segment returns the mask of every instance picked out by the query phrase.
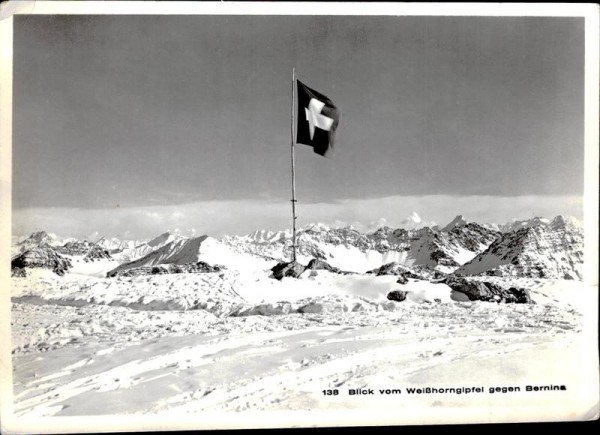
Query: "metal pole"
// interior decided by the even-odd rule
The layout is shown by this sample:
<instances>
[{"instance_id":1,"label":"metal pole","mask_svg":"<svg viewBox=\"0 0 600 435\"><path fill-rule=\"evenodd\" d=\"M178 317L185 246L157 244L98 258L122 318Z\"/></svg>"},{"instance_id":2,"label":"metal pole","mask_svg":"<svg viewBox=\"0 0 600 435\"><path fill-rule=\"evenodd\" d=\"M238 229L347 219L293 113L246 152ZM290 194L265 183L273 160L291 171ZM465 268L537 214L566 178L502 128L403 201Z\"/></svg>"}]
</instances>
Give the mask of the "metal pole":
<instances>
[{"instance_id":1,"label":"metal pole","mask_svg":"<svg viewBox=\"0 0 600 435\"><path fill-rule=\"evenodd\" d=\"M295 210L296 206L295 189L295 138L294 132L295 124L294 126L295 116L295 96L294 92L295 78L295 67L293 67L292 72L292 94L291 117L291 155L292 177L292 199L293 231L292 238L293 258L293 262L296 263L296 217Z\"/></svg>"}]
</instances>

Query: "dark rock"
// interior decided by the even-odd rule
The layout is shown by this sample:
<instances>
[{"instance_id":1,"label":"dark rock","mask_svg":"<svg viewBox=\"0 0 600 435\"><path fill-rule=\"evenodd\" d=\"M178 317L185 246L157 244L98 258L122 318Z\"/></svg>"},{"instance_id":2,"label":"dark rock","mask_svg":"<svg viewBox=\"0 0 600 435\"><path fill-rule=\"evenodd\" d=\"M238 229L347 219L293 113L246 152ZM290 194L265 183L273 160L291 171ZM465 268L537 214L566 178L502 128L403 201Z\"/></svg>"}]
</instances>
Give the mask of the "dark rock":
<instances>
[{"instance_id":1,"label":"dark rock","mask_svg":"<svg viewBox=\"0 0 600 435\"><path fill-rule=\"evenodd\" d=\"M378 275L376 276L385 275L396 275L397 268L398 264L394 262L393 262L382 265L378 268L372 270L367 272L367 273L372 274L372 273Z\"/></svg>"},{"instance_id":2,"label":"dark rock","mask_svg":"<svg viewBox=\"0 0 600 435\"><path fill-rule=\"evenodd\" d=\"M338 273L341 271L337 268L332 266L326 262L322 260L314 258L308 263L306 269L311 270L326 270L331 272Z\"/></svg>"},{"instance_id":3,"label":"dark rock","mask_svg":"<svg viewBox=\"0 0 600 435\"><path fill-rule=\"evenodd\" d=\"M164 268L157 266L153 266L155 267L151 267L151 274L161 274L166 273L166 268Z\"/></svg>"},{"instance_id":4,"label":"dark rock","mask_svg":"<svg viewBox=\"0 0 600 435\"><path fill-rule=\"evenodd\" d=\"M182 273L208 273L219 272L224 268L221 266L213 266L201 261L196 263L189 263L180 265L176 264L161 264L153 266L140 267L122 270L115 269L107 273L107 277L118 277L116 276L127 277L146 275L177 274Z\"/></svg>"},{"instance_id":5,"label":"dark rock","mask_svg":"<svg viewBox=\"0 0 600 435\"><path fill-rule=\"evenodd\" d=\"M409 268L401 265L395 262L391 262L384 265L378 268L367 272L369 274L375 274L376 276L389 275L395 275L401 277L403 282L397 281L403 284L408 282L408 278L424 280L428 278L422 274L418 274Z\"/></svg>"},{"instance_id":6,"label":"dark rock","mask_svg":"<svg viewBox=\"0 0 600 435\"><path fill-rule=\"evenodd\" d=\"M233 316L241 317L246 316L262 315L263 316L282 315L289 314L292 310L291 304L286 302L279 302L274 304L270 303L256 305L251 307L243 307L237 312L230 314Z\"/></svg>"},{"instance_id":7,"label":"dark rock","mask_svg":"<svg viewBox=\"0 0 600 435\"><path fill-rule=\"evenodd\" d=\"M22 278L27 276L26 269L18 267L16 267L11 270L11 277Z\"/></svg>"},{"instance_id":8,"label":"dark rock","mask_svg":"<svg viewBox=\"0 0 600 435\"><path fill-rule=\"evenodd\" d=\"M514 287L510 287L508 290L508 294L506 297L506 303L534 303L531 298L529 291L526 289L521 289Z\"/></svg>"},{"instance_id":9,"label":"dark rock","mask_svg":"<svg viewBox=\"0 0 600 435\"><path fill-rule=\"evenodd\" d=\"M432 252L431 252L430 256L431 260L435 261L436 263L440 265L453 267L455 266L459 266L459 264L454 260L445 252L439 249Z\"/></svg>"},{"instance_id":10,"label":"dark rock","mask_svg":"<svg viewBox=\"0 0 600 435\"><path fill-rule=\"evenodd\" d=\"M306 267L296 262L285 262L279 263L272 268L273 278L280 280L284 277L291 277L298 278L306 269Z\"/></svg>"},{"instance_id":11,"label":"dark rock","mask_svg":"<svg viewBox=\"0 0 600 435\"><path fill-rule=\"evenodd\" d=\"M397 280L396 283L401 284L407 284L408 282L408 278L407 278L403 275L399 275Z\"/></svg>"},{"instance_id":12,"label":"dark rock","mask_svg":"<svg viewBox=\"0 0 600 435\"><path fill-rule=\"evenodd\" d=\"M86 262L98 260L104 258L110 259L111 257L110 253L105 249L88 241L74 241L66 243L62 246L56 248L56 251L62 254L75 256L80 255L86 256L82 259Z\"/></svg>"},{"instance_id":13,"label":"dark rock","mask_svg":"<svg viewBox=\"0 0 600 435\"><path fill-rule=\"evenodd\" d=\"M505 288L501 286L487 281L471 280L462 277L450 276L441 282L448 285L454 291L465 294L470 301L490 301L506 303L533 303L528 290L524 288L517 288L515 287Z\"/></svg>"},{"instance_id":14,"label":"dark rock","mask_svg":"<svg viewBox=\"0 0 600 435\"><path fill-rule=\"evenodd\" d=\"M63 275L72 265L71 261L57 253L51 246L45 244L38 247L31 249L16 257L11 262L11 269L42 268L49 269L59 275Z\"/></svg>"},{"instance_id":15,"label":"dark rock","mask_svg":"<svg viewBox=\"0 0 600 435\"><path fill-rule=\"evenodd\" d=\"M401 302L405 300L407 295L407 292L403 291L395 290L394 291L390 291L387 295L387 299L394 301L396 301Z\"/></svg>"},{"instance_id":16,"label":"dark rock","mask_svg":"<svg viewBox=\"0 0 600 435\"><path fill-rule=\"evenodd\" d=\"M437 280L441 279L445 279L447 275L446 273L436 270L428 270L427 272L421 271L418 272L423 274L429 279Z\"/></svg>"},{"instance_id":17,"label":"dark rock","mask_svg":"<svg viewBox=\"0 0 600 435\"><path fill-rule=\"evenodd\" d=\"M297 312L303 314L307 314L311 313L314 314L319 313L323 313L324 309L324 304L315 302L311 302L299 308L298 308Z\"/></svg>"},{"instance_id":18,"label":"dark rock","mask_svg":"<svg viewBox=\"0 0 600 435\"><path fill-rule=\"evenodd\" d=\"M111 255L108 250L96 245L93 245L88 252L84 258L84 261L93 261L103 259L103 258L108 259L112 258Z\"/></svg>"}]
</instances>

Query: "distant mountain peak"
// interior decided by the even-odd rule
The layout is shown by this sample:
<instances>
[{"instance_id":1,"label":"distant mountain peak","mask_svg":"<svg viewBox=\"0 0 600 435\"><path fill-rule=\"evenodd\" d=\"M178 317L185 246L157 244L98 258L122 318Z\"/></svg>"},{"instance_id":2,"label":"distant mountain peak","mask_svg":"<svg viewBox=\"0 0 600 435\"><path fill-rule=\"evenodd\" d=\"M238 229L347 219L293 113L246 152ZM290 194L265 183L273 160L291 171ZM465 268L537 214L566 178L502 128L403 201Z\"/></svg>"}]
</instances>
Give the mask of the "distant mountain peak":
<instances>
[{"instance_id":1,"label":"distant mountain peak","mask_svg":"<svg viewBox=\"0 0 600 435\"><path fill-rule=\"evenodd\" d=\"M553 219L535 218L525 221L515 221L511 230L506 231L483 252L454 272L458 275L477 275L481 274L503 276L561 279L581 279L583 275L583 232L576 219L558 216Z\"/></svg>"},{"instance_id":2,"label":"distant mountain peak","mask_svg":"<svg viewBox=\"0 0 600 435\"><path fill-rule=\"evenodd\" d=\"M43 242L49 243L57 240L57 235L43 231L38 231L31 234L27 239L23 240L20 244L34 243L36 244L45 243Z\"/></svg>"},{"instance_id":3,"label":"distant mountain peak","mask_svg":"<svg viewBox=\"0 0 600 435\"><path fill-rule=\"evenodd\" d=\"M158 236L147 243L149 246L154 247L161 245L163 245L171 241L175 238L169 231L167 231Z\"/></svg>"},{"instance_id":4,"label":"distant mountain peak","mask_svg":"<svg viewBox=\"0 0 600 435\"><path fill-rule=\"evenodd\" d=\"M552 227L557 228L568 226L572 226L583 230L583 222L576 218L571 216L566 216L558 215L547 223Z\"/></svg>"},{"instance_id":5,"label":"distant mountain peak","mask_svg":"<svg viewBox=\"0 0 600 435\"><path fill-rule=\"evenodd\" d=\"M467 225L468 222L466 221L462 215L457 215L453 220L444 227L441 231L447 232L451 230L456 227L461 227Z\"/></svg>"}]
</instances>

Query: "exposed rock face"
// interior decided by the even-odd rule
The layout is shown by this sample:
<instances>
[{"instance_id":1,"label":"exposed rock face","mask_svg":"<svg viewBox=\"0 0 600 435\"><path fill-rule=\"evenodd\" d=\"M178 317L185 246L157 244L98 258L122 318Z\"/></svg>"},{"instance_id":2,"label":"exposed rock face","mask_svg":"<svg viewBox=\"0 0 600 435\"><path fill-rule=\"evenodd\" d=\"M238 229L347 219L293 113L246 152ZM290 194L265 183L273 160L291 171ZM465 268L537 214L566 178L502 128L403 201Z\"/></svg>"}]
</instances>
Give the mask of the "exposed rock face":
<instances>
[{"instance_id":1,"label":"exposed rock face","mask_svg":"<svg viewBox=\"0 0 600 435\"><path fill-rule=\"evenodd\" d=\"M394 291L390 291L387 295L387 299L394 301L396 301L401 302L405 300L407 296L407 292L403 291L395 290Z\"/></svg>"},{"instance_id":2,"label":"exposed rock face","mask_svg":"<svg viewBox=\"0 0 600 435\"><path fill-rule=\"evenodd\" d=\"M394 275L403 278L403 282L401 283L406 283L409 278L414 279L425 280L429 278L425 274L417 273L412 269L406 266L401 265L395 262L391 262L380 267L367 272L367 274L375 274L376 276L389 275Z\"/></svg>"},{"instance_id":3,"label":"exposed rock face","mask_svg":"<svg viewBox=\"0 0 600 435\"><path fill-rule=\"evenodd\" d=\"M467 296L470 301L486 301L502 303L533 303L528 290L526 289L520 289L515 287L505 288L493 283L484 281L472 280L465 278L453 276L449 276L442 282L448 285L454 291L462 293Z\"/></svg>"},{"instance_id":4,"label":"exposed rock face","mask_svg":"<svg viewBox=\"0 0 600 435\"><path fill-rule=\"evenodd\" d=\"M105 249L98 245L87 241L77 241L73 242L67 242L62 246L54 248L61 254L75 256L84 255L84 261L86 262L93 261L105 258L106 259L110 259L111 257L110 253Z\"/></svg>"},{"instance_id":5,"label":"exposed rock face","mask_svg":"<svg viewBox=\"0 0 600 435\"><path fill-rule=\"evenodd\" d=\"M93 246L84 258L84 262L94 261L102 259L110 259L111 257L110 253L105 249L98 246Z\"/></svg>"},{"instance_id":6,"label":"exposed rock face","mask_svg":"<svg viewBox=\"0 0 600 435\"><path fill-rule=\"evenodd\" d=\"M50 244L56 242L56 236L50 234L45 231L39 231L33 233L26 239L19 243L19 245L31 245L38 246L44 244Z\"/></svg>"},{"instance_id":7,"label":"exposed rock face","mask_svg":"<svg viewBox=\"0 0 600 435\"><path fill-rule=\"evenodd\" d=\"M128 277L144 275L169 274L184 273L204 273L219 272L224 268L221 266L213 266L201 261L199 262L180 265L174 264L163 264L154 266L133 268L132 269L118 270L114 270L107 273L107 277Z\"/></svg>"},{"instance_id":8,"label":"exposed rock face","mask_svg":"<svg viewBox=\"0 0 600 435\"><path fill-rule=\"evenodd\" d=\"M306 267L296 262L287 262L279 263L271 269L274 278L280 280L284 277L291 277L298 278L306 269Z\"/></svg>"},{"instance_id":9,"label":"exposed rock face","mask_svg":"<svg viewBox=\"0 0 600 435\"><path fill-rule=\"evenodd\" d=\"M411 233L405 229L393 229L387 226L383 226L375 231L366 235L366 237L370 242L373 249L379 252L386 252L390 250L407 251L410 249Z\"/></svg>"},{"instance_id":10,"label":"exposed rock face","mask_svg":"<svg viewBox=\"0 0 600 435\"><path fill-rule=\"evenodd\" d=\"M485 227L476 223L469 222L463 225L455 225L449 232L451 239L455 241L455 243L464 249L476 253L481 252L495 240L500 236L499 232Z\"/></svg>"},{"instance_id":11,"label":"exposed rock face","mask_svg":"<svg viewBox=\"0 0 600 435\"><path fill-rule=\"evenodd\" d=\"M449 223L444 227L441 231L449 232L450 231L456 227L461 227L466 226L467 222L463 217L462 215L458 215Z\"/></svg>"},{"instance_id":12,"label":"exposed rock face","mask_svg":"<svg viewBox=\"0 0 600 435\"><path fill-rule=\"evenodd\" d=\"M71 261L57 253L53 248L45 244L29 250L18 256L11 261L11 269L43 268L52 270L54 272L59 275L63 275L72 265ZM15 271L15 273L20 273L22 272Z\"/></svg>"},{"instance_id":13,"label":"exposed rock face","mask_svg":"<svg viewBox=\"0 0 600 435\"><path fill-rule=\"evenodd\" d=\"M312 259L307 266L306 269L313 270L325 270L336 273L340 273L340 269L337 268L332 266L326 262L322 260L318 259Z\"/></svg>"},{"instance_id":14,"label":"exposed rock face","mask_svg":"<svg viewBox=\"0 0 600 435\"><path fill-rule=\"evenodd\" d=\"M339 274L344 275L350 275L355 274L355 272L351 272L340 270L339 268L332 266L328 263L322 260L316 259L312 259L309 263L306 268L308 270L326 270L330 272Z\"/></svg>"},{"instance_id":15,"label":"exposed rock face","mask_svg":"<svg viewBox=\"0 0 600 435\"><path fill-rule=\"evenodd\" d=\"M33 233L27 238L23 240L15 245L11 247L11 257L14 258L17 256L22 254L27 251L38 247L43 245L50 246L54 246L58 243L57 238L54 234L50 234L45 231L39 231Z\"/></svg>"},{"instance_id":16,"label":"exposed rock face","mask_svg":"<svg viewBox=\"0 0 600 435\"><path fill-rule=\"evenodd\" d=\"M478 255L472 260L454 272L459 276L476 275L561 279L582 279L583 267L583 230L572 220L559 216L546 224L541 221L536 221L536 225L526 226L516 231L505 233L490 245L487 250Z\"/></svg>"},{"instance_id":17,"label":"exposed rock face","mask_svg":"<svg viewBox=\"0 0 600 435\"><path fill-rule=\"evenodd\" d=\"M425 266L432 270L437 269L448 272L453 270L487 248L501 233L489 229L474 223L468 223L463 225L455 225L451 230L447 231L426 227L410 233L409 255L414 261L412 266Z\"/></svg>"}]
</instances>

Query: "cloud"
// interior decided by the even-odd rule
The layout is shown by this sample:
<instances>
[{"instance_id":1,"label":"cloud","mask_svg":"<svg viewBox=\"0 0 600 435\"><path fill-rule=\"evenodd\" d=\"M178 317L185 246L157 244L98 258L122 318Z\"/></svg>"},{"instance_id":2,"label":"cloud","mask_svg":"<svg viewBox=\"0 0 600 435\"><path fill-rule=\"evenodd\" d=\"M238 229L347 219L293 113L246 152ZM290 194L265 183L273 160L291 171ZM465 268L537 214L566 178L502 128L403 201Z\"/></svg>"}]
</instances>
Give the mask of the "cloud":
<instances>
[{"instance_id":1,"label":"cloud","mask_svg":"<svg viewBox=\"0 0 600 435\"><path fill-rule=\"evenodd\" d=\"M167 230L179 229L183 234L206 234L217 236L228 234L246 234L256 229L283 229L291 227L291 211L288 201L258 200L205 201L176 205L166 205L126 208L94 209L62 208L26 208L13 210L13 235L20 236L39 230L51 231L61 236L83 237L96 232L106 237L145 239L150 238ZM299 227L314 222L335 223L346 222L370 228L379 223L384 223L391 227L399 227L408 214L416 212L427 222L436 222L442 226L461 213L468 221L504 223L514 219L526 219L536 216L553 217L560 214L582 218L583 199L579 196L472 196L431 195L427 196L395 196L372 199L347 199L332 203L298 203L297 211Z\"/></svg>"}]
</instances>

